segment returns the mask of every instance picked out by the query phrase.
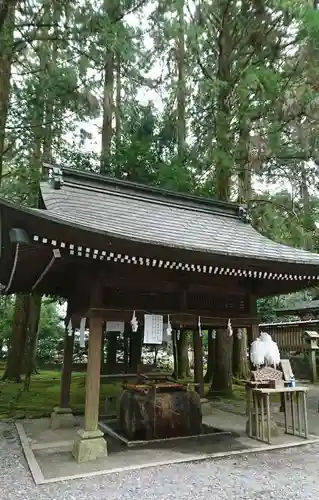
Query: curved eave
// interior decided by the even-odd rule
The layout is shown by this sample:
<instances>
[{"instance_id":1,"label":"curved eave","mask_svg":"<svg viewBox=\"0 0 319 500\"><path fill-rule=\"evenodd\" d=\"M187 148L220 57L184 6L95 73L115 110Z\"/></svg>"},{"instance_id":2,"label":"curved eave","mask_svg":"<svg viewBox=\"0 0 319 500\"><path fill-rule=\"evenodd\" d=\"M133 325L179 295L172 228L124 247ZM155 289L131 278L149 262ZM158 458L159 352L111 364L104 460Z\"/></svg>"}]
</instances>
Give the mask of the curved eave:
<instances>
[{"instance_id":1,"label":"curved eave","mask_svg":"<svg viewBox=\"0 0 319 500\"><path fill-rule=\"evenodd\" d=\"M260 272L269 271L281 273L285 272L307 276L299 281L281 282L272 282L265 280L247 280L254 284L254 293L259 296L280 293L286 293L310 286L312 279L317 280L319 276L319 265L294 262L266 261L259 258L251 259L220 252L201 251L197 248L185 248L185 246L165 246L162 241L154 242L145 238L125 237L113 231L108 232L101 229L95 229L79 222L64 218L59 214L54 214L50 211L38 210L17 206L1 199L0 203L2 226L2 236L0 268L0 282L7 284L13 263L14 255L14 246L9 239L9 232L11 228L20 228L26 231L30 240L30 249L35 249L32 258L25 253L17 271L16 286L12 288L11 292L29 291L29 287L40 274L52 255L52 247L57 246L65 251L70 249L71 244L75 247L88 247L99 252L118 252L125 255L187 263L203 266L224 266L226 270L231 267L235 269L255 269ZM69 261L66 260L53 269L56 274L56 282L63 276L66 266L70 266ZM61 290L62 280L60 289L55 283L42 293L59 293L54 290ZM200 273L187 273L188 279L200 280ZM81 266L80 258L76 266L78 270ZM173 268L172 273L179 270ZM53 277L53 270L49 276Z\"/></svg>"},{"instance_id":2,"label":"curved eave","mask_svg":"<svg viewBox=\"0 0 319 500\"><path fill-rule=\"evenodd\" d=\"M280 244L271 241L271 244L278 248L278 258L265 258L261 255L248 256L240 251L236 252L218 250L212 251L208 248L201 248L195 245L173 244L166 244L161 240L155 241L147 237L139 237L134 234L130 235L124 234L120 231L106 231L97 227L92 228L80 222L81 214L76 218L46 210L33 209L25 207L20 207L5 200L0 200L0 206L4 212L2 225L7 227L7 232L13 227L20 227L27 230L30 240L36 235L78 245L96 246L100 249L111 251L117 251L129 249L140 250L143 256L158 256L163 255L165 259L170 254L172 258L185 256L187 262L198 260L201 264L211 262L216 257L221 265L229 263L245 264L249 267L272 267L273 263L277 270L277 265L286 265L288 272L294 269L304 267L319 276L319 255ZM295 257L290 259L281 257L280 249L290 250ZM269 240L249 226L249 230L269 244Z\"/></svg>"}]
</instances>

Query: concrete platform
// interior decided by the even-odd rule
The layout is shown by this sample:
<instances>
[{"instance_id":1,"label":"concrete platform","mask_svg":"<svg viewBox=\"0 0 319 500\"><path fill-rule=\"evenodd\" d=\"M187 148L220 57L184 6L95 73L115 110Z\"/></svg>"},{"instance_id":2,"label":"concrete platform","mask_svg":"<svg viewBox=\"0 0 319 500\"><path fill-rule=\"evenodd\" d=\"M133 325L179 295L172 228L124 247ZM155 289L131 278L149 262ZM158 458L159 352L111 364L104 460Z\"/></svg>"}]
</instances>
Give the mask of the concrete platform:
<instances>
[{"instance_id":1,"label":"concrete platform","mask_svg":"<svg viewBox=\"0 0 319 500\"><path fill-rule=\"evenodd\" d=\"M205 424L234 434L221 434L203 439L192 438L186 441L181 440L155 443L142 448L129 448L108 436L108 456L95 461L79 464L73 459L71 451L78 427L73 429L61 429L55 430L49 429L49 419L26 420L15 423L26 459L33 477L36 484L42 484L60 481L87 477L150 467L217 458L240 454L274 450L281 448L300 446L319 442L319 438L313 437L308 440L282 434L274 440L274 445L267 445L248 438L245 433L246 417L214 409L211 414L203 419ZM78 418L78 426L83 422Z\"/></svg>"}]
</instances>

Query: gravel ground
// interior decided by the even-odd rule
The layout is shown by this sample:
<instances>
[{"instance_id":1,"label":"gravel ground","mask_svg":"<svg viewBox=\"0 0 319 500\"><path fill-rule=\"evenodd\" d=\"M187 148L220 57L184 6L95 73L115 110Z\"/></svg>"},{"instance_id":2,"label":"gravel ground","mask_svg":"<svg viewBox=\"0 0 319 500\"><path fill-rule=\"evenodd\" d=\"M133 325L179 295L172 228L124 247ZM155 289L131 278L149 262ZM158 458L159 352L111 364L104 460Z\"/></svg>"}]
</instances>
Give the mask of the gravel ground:
<instances>
[{"instance_id":1,"label":"gravel ground","mask_svg":"<svg viewBox=\"0 0 319 500\"><path fill-rule=\"evenodd\" d=\"M153 468L110 476L102 476L35 487L27 469L13 425L6 423L0 423L0 500L154 500L260 500L273 499L280 500L319 500L318 465L319 445L315 445L264 454L242 456L222 460L163 467L157 470Z\"/></svg>"}]
</instances>

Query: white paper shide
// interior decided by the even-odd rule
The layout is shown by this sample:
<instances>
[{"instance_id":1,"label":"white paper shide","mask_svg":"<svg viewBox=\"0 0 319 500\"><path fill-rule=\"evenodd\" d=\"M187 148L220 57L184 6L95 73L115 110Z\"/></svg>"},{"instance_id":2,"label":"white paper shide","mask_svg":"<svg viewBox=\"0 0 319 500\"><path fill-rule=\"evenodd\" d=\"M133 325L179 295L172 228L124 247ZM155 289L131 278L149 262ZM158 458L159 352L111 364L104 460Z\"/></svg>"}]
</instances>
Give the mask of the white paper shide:
<instances>
[{"instance_id":1,"label":"white paper shide","mask_svg":"<svg viewBox=\"0 0 319 500\"><path fill-rule=\"evenodd\" d=\"M273 341L270 335L265 332L261 332L260 336L256 340L252 342L250 352L250 358L252 363L255 367L259 368L263 365L275 367L280 364L280 354L277 343Z\"/></svg>"}]
</instances>

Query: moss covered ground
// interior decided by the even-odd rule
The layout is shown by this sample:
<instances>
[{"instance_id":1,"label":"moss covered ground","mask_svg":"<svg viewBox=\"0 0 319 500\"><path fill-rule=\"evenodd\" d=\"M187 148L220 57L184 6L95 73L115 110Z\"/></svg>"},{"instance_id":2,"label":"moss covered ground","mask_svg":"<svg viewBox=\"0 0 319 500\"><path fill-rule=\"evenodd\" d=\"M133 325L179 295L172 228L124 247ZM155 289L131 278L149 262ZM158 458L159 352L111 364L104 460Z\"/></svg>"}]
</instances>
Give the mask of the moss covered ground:
<instances>
[{"instance_id":1,"label":"moss covered ground","mask_svg":"<svg viewBox=\"0 0 319 500\"><path fill-rule=\"evenodd\" d=\"M59 371L47 370L41 370L39 374L32 376L30 387L28 391L24 391L23 382L19 384L1 380L4 369L4 364L0 363L0 420L11 418L35 418L49 416L54 406L58 405L60 389L60 379L61 375ZM72 381L70 399L70 405L75 411L84 412L85 394L85 374L74 372L72 377ZM117 396L120 392L122 387L120 383L102 383L100 393L100 409L103 411L105 397ZM233 388L233 395L225 399L242 399L244 396L244 387L236 383ZM204 387L208 391L209 387L208 385Z\"/></svg>"}]
</instances>

